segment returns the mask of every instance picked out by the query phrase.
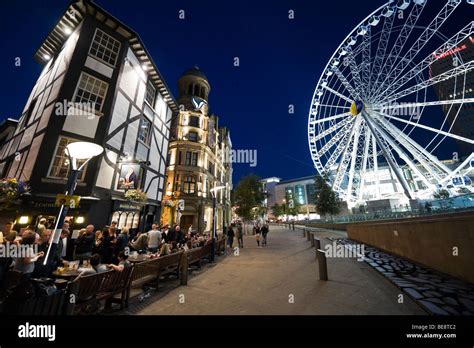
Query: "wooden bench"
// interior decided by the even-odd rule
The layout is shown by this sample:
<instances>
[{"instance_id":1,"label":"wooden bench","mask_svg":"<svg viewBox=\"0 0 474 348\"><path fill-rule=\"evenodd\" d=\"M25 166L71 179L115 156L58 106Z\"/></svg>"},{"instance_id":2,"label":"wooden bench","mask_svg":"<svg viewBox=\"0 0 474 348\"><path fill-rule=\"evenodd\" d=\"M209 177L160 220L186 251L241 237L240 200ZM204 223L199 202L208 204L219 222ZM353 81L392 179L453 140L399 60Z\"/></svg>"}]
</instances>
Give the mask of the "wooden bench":
<instances>
[{"instance_id":1,"label":"wooden bench","mask_svg":"<svg viewBox=\"0 0 474 348\"><path fill-rule=\"evenodd\" d=\"M103 300L120 303L121 307L128 304L127 299L128 290L133 272L134 266L126 267L120 272L114 270L88 275L78 277L71 283L71 293L75 296L74 309L77 312L85 308L89 305L97 304L99 301ZM118 300L113 298L116 294L120 295Z\"/></svg>"},{"instance_id":2,"label":"wooden bench","mask_svg":"<svg viewBox=\"0 0 474 348\"><path fill-rule=\"evenodd\" d=\"M181 259L184 252L185 251L180 251L165 256L159 257L158 260L160 260L159 266L158 277L163 276L176 275L179 279L179 272Z\"/></svg>"},{"instance_id":3,"label":"wooden bench","mask_svg":"<svg viewBox=\"0 0 474 348\"><path fill-rule=\"evenodd\" d=\"M197 265L198 268L202 268L201 267L202 260L206 258L209 259L211 251L212 251L212 243L207 243L202 247L191 249L187 251L186 252L188 267L191 266Z\"/></svg>"},{"instance_id":4,"label":"wooden bench","mask_svg":"<svg viewBox=\"0 0 474 348\"><path fill-rule=\"evenodd\" d=\"M160 276L176 275L179 279L179 274L181 258L183 255L183 251L163 256L142 262L136 264L131 279L131 283L127 290L126 303L128 303L128 299L130 296L130 290L133 288L137 288L142 287L147 284L154 283L153 285L158 288Z\"/></svg>"}]
</instances>

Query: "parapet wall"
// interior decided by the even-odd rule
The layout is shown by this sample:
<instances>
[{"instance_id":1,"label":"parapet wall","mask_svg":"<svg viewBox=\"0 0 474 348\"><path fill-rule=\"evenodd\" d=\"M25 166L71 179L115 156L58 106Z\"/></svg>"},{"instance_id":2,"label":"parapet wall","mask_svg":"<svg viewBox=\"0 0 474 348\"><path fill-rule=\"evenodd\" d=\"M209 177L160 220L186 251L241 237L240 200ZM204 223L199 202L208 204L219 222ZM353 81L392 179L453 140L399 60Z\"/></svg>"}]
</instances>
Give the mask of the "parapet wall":
<instances>
[{"instance_id":1,"label":"parapet wall","mask_svg":"<svg viewBox=\"0 0 474 348\"><path fill-rule=\"evenodd\" d=\"M464 213L396 220L347 224L347 231L349 238L378 248L464 280L474 283L474 213Z\"/></svg>"}]
</instances>

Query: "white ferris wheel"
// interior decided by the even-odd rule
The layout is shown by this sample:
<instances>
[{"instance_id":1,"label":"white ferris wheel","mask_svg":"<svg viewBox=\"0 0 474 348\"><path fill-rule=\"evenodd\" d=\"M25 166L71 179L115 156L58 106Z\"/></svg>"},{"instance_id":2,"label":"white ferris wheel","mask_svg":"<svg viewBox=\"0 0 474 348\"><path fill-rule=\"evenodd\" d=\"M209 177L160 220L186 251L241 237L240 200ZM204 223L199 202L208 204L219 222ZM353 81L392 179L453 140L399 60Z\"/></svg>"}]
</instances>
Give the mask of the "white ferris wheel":
<instances>
[{"instance_id":1,"label":"white ferris wheel","mask_svg":"<svg viewBox=\"0 0 474 348\"><path fill-rule=\"evenodd\" d=\"M399 0L386 3L363 20L342 42L328 62L315 89L309 113L308 138L312 158L319 175L328 174L334 190L352 207L367 200L387 198L382 188L385 182L397 187L398 195L408 199L428 198L438 189L450 183L466 165L471 165L473 155L455 169L437 158L437 151L447 142L472 146L474 137L463 134L462 126L468 112L474 119L474 56L474 0ZM466 52L470 52L470 59L466 59Z\"/></svg>"}]
</instances>

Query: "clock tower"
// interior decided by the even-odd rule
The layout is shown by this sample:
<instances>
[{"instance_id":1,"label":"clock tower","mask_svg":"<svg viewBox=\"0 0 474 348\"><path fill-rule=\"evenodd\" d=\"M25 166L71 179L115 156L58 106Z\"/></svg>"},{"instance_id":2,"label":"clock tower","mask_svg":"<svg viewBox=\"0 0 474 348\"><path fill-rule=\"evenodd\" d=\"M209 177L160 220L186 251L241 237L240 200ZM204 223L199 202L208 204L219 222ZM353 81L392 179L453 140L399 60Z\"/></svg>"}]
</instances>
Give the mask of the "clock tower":
<instances>
[{"instance_id":1,"label":"clock tower","mask_svg":"<svg viewBox=\"0 0 474 348\"><path fill-rule=\"evenodd\" d=\"M210 90L210 85L206 76L197 66L196 66L185 71L178 81L178 88L179 94L178 103L183 110L200 112L204 115L208 115L209 110L208 101L208 97Z\"/></svg>"}]
</instances>

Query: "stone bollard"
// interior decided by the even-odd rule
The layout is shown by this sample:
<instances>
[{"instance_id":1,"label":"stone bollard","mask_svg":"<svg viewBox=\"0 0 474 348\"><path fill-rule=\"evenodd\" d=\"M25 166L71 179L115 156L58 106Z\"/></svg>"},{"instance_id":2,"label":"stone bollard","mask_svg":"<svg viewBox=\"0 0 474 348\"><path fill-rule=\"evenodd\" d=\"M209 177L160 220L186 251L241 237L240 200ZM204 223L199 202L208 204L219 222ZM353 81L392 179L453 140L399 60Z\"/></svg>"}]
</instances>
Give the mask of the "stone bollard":
<instances>
[{"instance_id":1,"label":"stone bollard","mask_svg":"<svg viewBox=\"0 0 474 348\"><path fill-rule=\"evenodd\" d=\"M311 247L315 247L315 240L314 235L315 234L311 233L310 234Z\"/></svg>"},{"instance_id":2,"label":"stone bollard","mask_svg":"<svg viewBox=\"0 0 474 348\"><path fill-rule=\"evenodd\" d=\"M292 229L295 230L295 223L293 220L292 225Z\"/></svg>"},{"instance_id":3,"label":"stone bollard","mask_svg":"<svg viewBox=\"0 0 474 348\"><path fill-rule=\"evenodd\" d=\"M326 255L325 251L319 249L318 248L316 252L317 254L318 261L319 267L319 276L320 280L328 281L327 264Z\"/></svg>"},{"instance_id":4,"label":"stone bollard","mask_svg":"<svg viewBox=\"0 0 474 348\"><path fill-rule=\"evenodd\" d=\"M179 273L180 279L180 285L187 285L188 277L188 263L187 252L184 252L182 255L180 265L180 269Z\"/></svg>"},{"instance_id":5,"label":"stone bollard","mask_svg":"<svg viewBox=\"0 0 474 348\"><path fill-rule=\"evenodd\" d=\"M311 230L310 232L308 229L307 233L306 238L307 236L307 241L310 241Z\"/></svg>"},{"instance_id":6,"label":"stone bollard","mask_svg":"<svg viewBox=\"0 0 474 348\"><path fill-rule=\"evenodd\" d=\"M317 238L314 238L315 246L315 248L316 250L321 249L321 240Z\"/></svg>"},{"instance_id":7,"label":"stone bollard","mask_svg":"<svg viewBox=\"0 0 474 348\"><path fill-rule=\"evenodd\" d=\"M306 228L303 228L303 237L307 236L306 235Z\"/></svg>"}]
</instances>

